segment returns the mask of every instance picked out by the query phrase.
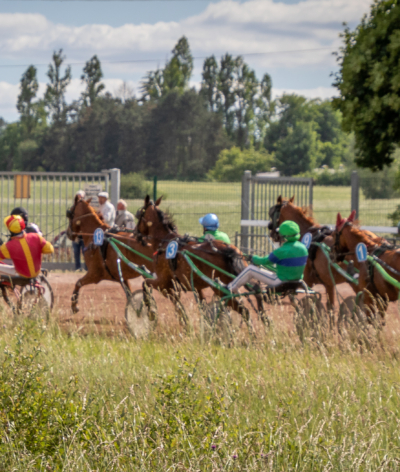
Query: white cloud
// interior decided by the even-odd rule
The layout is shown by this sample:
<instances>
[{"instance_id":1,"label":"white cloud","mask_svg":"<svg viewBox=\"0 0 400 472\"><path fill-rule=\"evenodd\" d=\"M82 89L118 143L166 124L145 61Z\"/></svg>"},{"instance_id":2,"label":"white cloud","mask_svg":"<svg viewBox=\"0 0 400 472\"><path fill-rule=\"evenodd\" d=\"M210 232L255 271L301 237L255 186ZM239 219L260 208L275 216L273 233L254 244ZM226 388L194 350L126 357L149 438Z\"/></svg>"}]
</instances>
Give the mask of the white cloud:
<instances>
[{"instance_id":1,"label":"white cloud","mask_svg":"<svg viewBox=\"0 0 400 472\"><path fill-rule=\"evenodd\" d=\"M154 24L127 24L118 27L92 24L76 27L52 23L40 14L0 14L0 49L2 56L14 59L29 56L32 60L49 59L49 52L62 47L68 55L68 61L86 60L96 53L104 60L120 60L138 57L161 58L169 53L179 37L184 34L188 36L193 52L198 55L215 53L219 54L228 51L233 53L307 49L329 46L337 47L339 43L338 35L343 21L358 21L368 9L371 0L305 0L297 4L275 3L271 0L253 0L243 3L226 0L217 3L209 4L201 14L187 18L179 22L158 22ZM266 65L316 63L326 59L332 60L325 51L312 54L296 54L289 56L276 54L259 58Z\"/></svg>"}]
</instances>

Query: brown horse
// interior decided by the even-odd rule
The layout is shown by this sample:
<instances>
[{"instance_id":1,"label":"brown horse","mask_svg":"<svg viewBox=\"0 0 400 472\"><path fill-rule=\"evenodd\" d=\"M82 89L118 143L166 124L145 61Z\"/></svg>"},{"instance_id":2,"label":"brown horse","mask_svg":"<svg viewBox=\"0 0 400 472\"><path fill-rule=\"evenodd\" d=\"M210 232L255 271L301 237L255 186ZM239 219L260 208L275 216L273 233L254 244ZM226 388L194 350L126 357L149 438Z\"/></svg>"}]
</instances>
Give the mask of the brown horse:
<instances>
[{"instance_id":1,"label":"brown horse","mask_svg":"<svg viewBox=\"0 0 400 472\"><path fill-rule=\"evenodd\" d=\"M317 223L307 210L294 205L294 195L291 199L286 200L279 196L276 204L269 210L269 214L271 221L269 226L271 237L276 241L280 240L279 234L277 230L280 224L288 220L294 221L300 226L301 237L306 233L312 233L314 243L323 243L330 247L334 245L334 240L332 236L333 231L328 228ZM325 287L328 297L328 308L333 308L335 304L335 284L348 283L346 279L335 270L329 271L329 264L327 259L323 252L318 246L313 244L310 248L307 262L304 273L304 281L311 287L317 284L321 284ZM357 292L357 285L350 284L355 292ZM355 218L354 214L349 217L351 221Z\"/></svg>"},{"instance_id":2,"label":"brown horse","mask_svg":"<svg viewBox=\"0 0 400 472\"><path fill-rule=\"evenodd\" d=\"M154 270L157 278L153 280L145 280L144 286L149 286L162 291L166 291L177 305L176 286L180 286L191 292L193 287L199 295L201 300L205 299L202 291L211 285L192 272L188 263L182 254L183 249L198 256L227 272L237 275L247 266L242 254L235 246L226 244L220 241L214 241L198 243L196 240L179 236L174 223L169 215L160 210L161 196L154 204L147 195L143 207L137 211L138 224L136 228L138 232L150 240L156 253ZM219 278L222 283L227 284L233 279L201 261L194 259L195 264L202 273L210 279ZM166 259L165 249L171 240L177 240L179 244L179 251L175 259L171 260ZM249 311L233 297L228 303L234 310L240 313L245 320L249 319ZM219 296L225 296L216 288L211 286L215 294ZM183 313L182 315L183 321L186 321ZM151 310L150 303L147 304Z\"/></svg>"},{"instance_id":3,"label":"brown horse","mask_svg":"<svg viewBox=\"0 0 400 472\"><path fill-rule=\"evenodd\" d=\"M385 239L376 237L373 233L368 233L361 230L350 221L342 218L338 212L335 231L332 236L334 237L334 252L339 255L350 253L353 257L355 265L360 271L359 280L359 286L358 290L364 291L364 304L371 307L374 303L373 297L381 297L384 310L387 308L387 302L398 300L399 290L391 284L385 281L377 269L367 262L359 263L354 256L357 244L361 243L365 244L370 255L374 255L384 263L384 269L396 280L400 281L400 251L389 245ZM384 311L380 314L384 317ZM390 266L394 271L390 271Z\"/></svg>"},{"instance_id":4,"label":"brown horse","mask_svg":"<svg viewBox=\"0 0 400 472\"><path fill-rule=\"evenodd\" d=\"M67 213L69 220L69 225L67 231L67 235L72 241L77 235L81 234L85 245L84 253L84 257L88 270L86 274L80 279L77 282L73 292L71 306L73 313L79 312L78 303L79 291L83 286L91 284L96 284L103 280L108 280L120 282L117 262L118 256L114 249L109 245L100 248L93 245L93 234L96 229L100 228L104 231L112 229L101 220L96 212L90 205L90 199L86 201L76 198L73 206ZM118 233L112 235L120 238L122 242L148 257L152 257L153 250L151 245L144 240L140 241L133 237L128 233ZM121 252L132 262L140 266L144 264L150 269L152 269L152 263L131 252L127 249L120 247ZM123 262L121 262L122 275L125 283L128 279L132 279L141 276L137 272L129 267Z\"/></svg>"}]
</instances>

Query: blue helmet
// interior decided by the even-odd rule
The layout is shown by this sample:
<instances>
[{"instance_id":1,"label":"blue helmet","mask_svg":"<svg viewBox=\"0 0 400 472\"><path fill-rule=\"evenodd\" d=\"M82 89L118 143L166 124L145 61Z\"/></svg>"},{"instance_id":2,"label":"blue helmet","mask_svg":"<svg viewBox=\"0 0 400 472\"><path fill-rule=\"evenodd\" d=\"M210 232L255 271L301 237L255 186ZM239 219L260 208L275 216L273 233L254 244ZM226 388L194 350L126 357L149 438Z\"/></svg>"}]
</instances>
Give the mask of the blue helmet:
<instances>
[{"instance_id":1,"label":"blue helmet","mask_svg":"<svg viewBox=\"0 0 400 472\"><path fill-rule=\"evenodd\" d=\"M213 231L218 229L219 225L219 220L217 215L210 213L199 219L199 223L204 226L205 229Z\"/></svg>"}]
</instances>

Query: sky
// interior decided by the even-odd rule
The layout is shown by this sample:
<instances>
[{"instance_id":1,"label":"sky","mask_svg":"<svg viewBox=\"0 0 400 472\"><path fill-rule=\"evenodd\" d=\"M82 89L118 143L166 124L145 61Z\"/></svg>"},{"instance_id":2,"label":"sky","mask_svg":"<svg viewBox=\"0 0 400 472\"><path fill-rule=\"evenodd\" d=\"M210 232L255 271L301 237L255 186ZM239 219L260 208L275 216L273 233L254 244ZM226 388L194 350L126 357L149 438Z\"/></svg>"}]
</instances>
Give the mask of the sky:
<instances>
[{"instance_id":1,"label":"sky","mask_svg":"<svg viewBox=\"0 0 400 472\"><path fill-rule=\"evenodd\" d=\"M183 34L187 37L195 60L192 85L199 86L204 58L213 54L219 59L225 53L242 56L260 79L266 71L272 77L274 97L284 92L302 94L309 98L329 98L336 94L332 74L337 71L336 57L332 53L340 48L344 21L353 29L370 9L371 0L228 0L200 1L196 0L72 1L0 0L0 116L9 122L18 119L16 104L21 76L30 64L37 66L40 85L39 96L44 94L47 79L46 74L53 51L62 48L66 58L65 64L71 64L73 79L67 90L67 103L79 97L83 87L80 78L85 62L96 54L101 60L106 90L116 96L122 96L122 83L128 84L128 90L140 94L140 81L147 72L163 66L168 59L175 44Z\"/></svg>"}]
</instances>

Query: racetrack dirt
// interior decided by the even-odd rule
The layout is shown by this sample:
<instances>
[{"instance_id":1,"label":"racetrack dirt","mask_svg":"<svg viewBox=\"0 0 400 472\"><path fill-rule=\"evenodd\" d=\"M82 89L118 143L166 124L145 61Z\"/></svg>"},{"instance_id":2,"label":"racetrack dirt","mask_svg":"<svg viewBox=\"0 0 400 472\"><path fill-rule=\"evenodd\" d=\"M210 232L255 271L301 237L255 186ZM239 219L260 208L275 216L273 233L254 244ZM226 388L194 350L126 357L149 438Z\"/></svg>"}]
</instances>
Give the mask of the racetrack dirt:
<instances>
[{"instance_id":1,"label":"racetrack dirt","mask_svg":"<svg viewBox=\"0 0 400 472\"><path fill-rule=\"evenodd\" d=\"M125 322L125 313L126 297L120 285L115 282L104 281L96 285L87 285L80 290L79 305L80 311L76 314L71 314L71 297L75 284L84 274L80 273L50 273L48 277L53 289L55 304L52 316L57 320L61 329L66 332L84 335L89 333L113 336L120 336L129 335ZM179 335L182 331L172 303L156 291L154 295L158 310L158 319L156 331L161 335ZM282 305L268 310L268 314L282 330L293 330L293 309L288 299L284 299ZM389 307L386 319L386 325L384 329L388 334L395 331L400 333L400 318L397 303L393 302ZM198 328L199 313L192 293L182 294L182 300L194 329ZM344 298L355 295L347 284L338 285L339 294ZM141 289L143 279L139 278L129 281L132 292ZM249 304L252 320L255 330L261 328L260 321L252 308ZM322 301L326 304L325 290L322 285L316 285L315 289L323 294ZM211 299L212 291L207 289L206 296ZM236 320L238 325L240 320Z\"/></svg>"}]
</instances>

